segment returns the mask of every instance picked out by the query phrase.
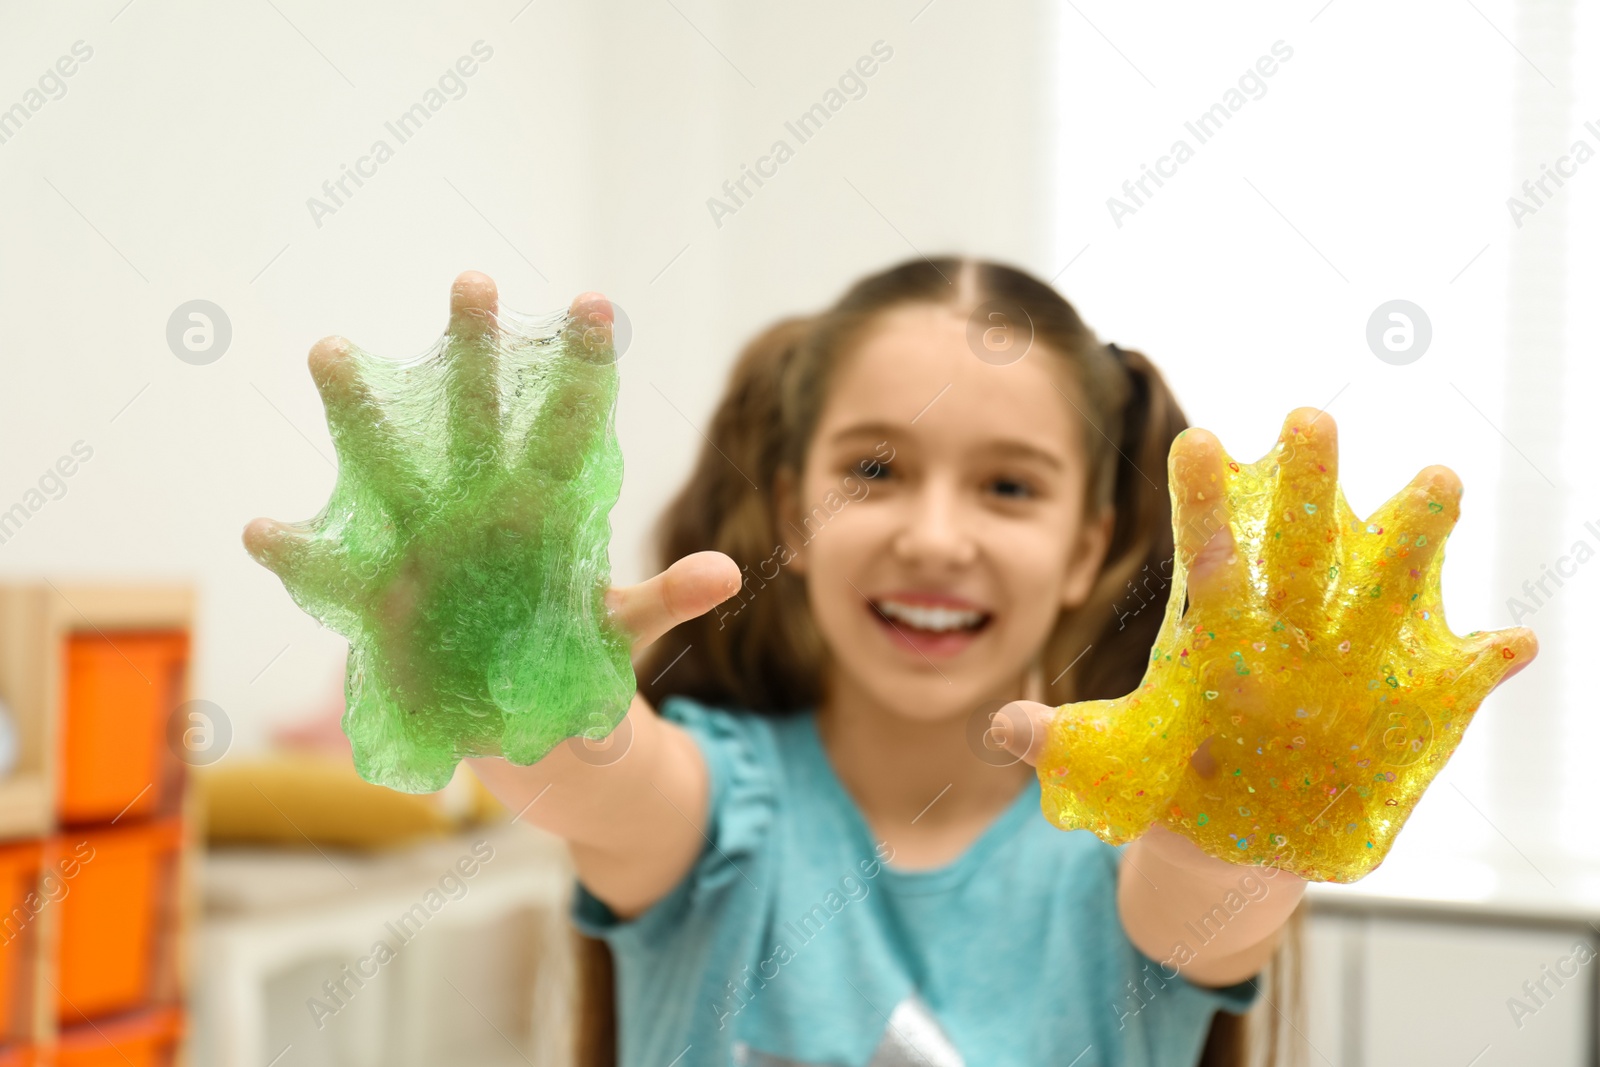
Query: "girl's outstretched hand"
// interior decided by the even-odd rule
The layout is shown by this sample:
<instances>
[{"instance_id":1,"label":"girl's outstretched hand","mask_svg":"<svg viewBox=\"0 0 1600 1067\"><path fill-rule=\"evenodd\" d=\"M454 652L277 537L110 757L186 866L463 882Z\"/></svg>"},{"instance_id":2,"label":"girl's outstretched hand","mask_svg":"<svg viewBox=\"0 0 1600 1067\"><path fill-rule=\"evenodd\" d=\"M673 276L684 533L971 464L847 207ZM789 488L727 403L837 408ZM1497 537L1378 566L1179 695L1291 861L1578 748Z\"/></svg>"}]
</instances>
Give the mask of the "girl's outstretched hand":
<instances>
[{"instance_id":1,"label":"girl's outstretched hand","mask_svg":"<svg viewBox=\"0 0 1600 1067\"><path fill-rule=\"evenodd\" d=\"M344 726L362 777L409 792L442 788L463 756L502 754L521 764L536 762L566 738L606 733L623 718L636 691L629 653L676 622L706 610L737 588L737 570L726 556L688 558L648 583L607 594L609 513L621 487L621 458L612 421L618 383L611 304L597 292L580 295L560 320L530 330L500 315L493 281L468 271L452 286L449 323L444 339L422 358L404 363L373 358L337 336L317 343L309 360L340 460L332 498L317 517L299 524L257 519L244 531L247 550L280 577L298 604L350 641Z\"/></svg>"},{"instance_id":2,"label":"girl's outstretched hand","mask_svg":"<svg viewBox=\"0 0 1600 1067\"><path fill-rule=\"evenodd\" d=\"M1337 483L1337 438L1332 416L1304 407L1291 413L1272 452L1253 464L1239 464L1204 429L1183 432L1168 457L1177 553L1167 613L1141 687L1129 696L1052 708L1019 701L995 717L1003 743L1039 769L1047 816L1064 829L1087 828L1114 844L1133 840L1155 824L1187 837L1210 855L1238 863L1280 868L1312 880L1354 881L1378 865L1425 788L1445 764L1485 695L1535 657L1538 643L1527 628L1454 636L1444 622L1439 581L1445 540L1460 515L1461 482L1447 467L1429 466L1366 521L1353 515Z\"/></svg>"}]
</instances>

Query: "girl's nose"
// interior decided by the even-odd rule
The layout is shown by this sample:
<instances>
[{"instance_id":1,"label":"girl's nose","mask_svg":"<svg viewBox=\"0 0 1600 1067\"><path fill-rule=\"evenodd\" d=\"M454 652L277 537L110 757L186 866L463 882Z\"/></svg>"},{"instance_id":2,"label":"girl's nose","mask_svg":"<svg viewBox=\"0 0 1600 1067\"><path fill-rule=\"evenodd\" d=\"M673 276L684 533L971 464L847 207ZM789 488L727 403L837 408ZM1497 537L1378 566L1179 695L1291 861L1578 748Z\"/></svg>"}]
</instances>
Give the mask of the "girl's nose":
<instances>
[{"instance_id":1,"label":"girl's nose","mask_svg":"<svg viewBox=\"0 0 1600 1067\"><path fill-rule=\"evenodd\" d=\"M906 562L928 567L961 567L974 562L977 553L976 544L970 529L971 518L956 486L928 479L907 502L893 546L897 555Z\"/></svg>"}]
</instances>

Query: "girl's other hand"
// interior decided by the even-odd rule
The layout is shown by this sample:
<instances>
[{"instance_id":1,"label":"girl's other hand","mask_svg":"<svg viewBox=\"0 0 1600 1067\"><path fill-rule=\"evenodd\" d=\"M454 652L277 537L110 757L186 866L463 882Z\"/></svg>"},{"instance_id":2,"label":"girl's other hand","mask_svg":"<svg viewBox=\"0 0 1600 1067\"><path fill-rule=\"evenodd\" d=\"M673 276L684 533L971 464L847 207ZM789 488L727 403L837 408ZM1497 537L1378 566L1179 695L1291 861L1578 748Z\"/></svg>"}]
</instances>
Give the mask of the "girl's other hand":
<instances>
[{"instance_id":1,"label":"girl's other hand","mask_svg":"<svg viewBox=\"0 0 1600 1067\"><path fill-rule=\"evenodd\" d=\"M1045 748L1045 740L1050 732L1050 721L1058 709L1036 701L1011 701L995 713L989 727L989 739L1031 766L1036 766ZM1189 571L1189 597L1192 602L1234 561L1235 548L1233 531L1224 522L1199 550ZM1209 736L1189 757L1189 764L1201 778L1216 775L1216 762L1211 757ZM1538 645L1534 645L1529 654L1520 658L1493 686L1498 688L1533 661L1534 654L1538 654Z\"/></svg>"}]
</instances>

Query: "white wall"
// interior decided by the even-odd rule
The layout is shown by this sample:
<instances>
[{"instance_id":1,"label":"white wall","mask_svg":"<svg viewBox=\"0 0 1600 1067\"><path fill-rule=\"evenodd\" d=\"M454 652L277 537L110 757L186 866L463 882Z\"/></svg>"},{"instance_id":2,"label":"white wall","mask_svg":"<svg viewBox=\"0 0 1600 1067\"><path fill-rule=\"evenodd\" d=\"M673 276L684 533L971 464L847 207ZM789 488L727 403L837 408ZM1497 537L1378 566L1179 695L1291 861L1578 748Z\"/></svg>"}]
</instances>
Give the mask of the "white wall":
<instances>
[{"instance_id":1,"label":"white wall","mask_svg":"<svg viewBox=\"0 0 1600 1067\"><path fill-rule=\"evenodd\" d=\"M81 439L94 454L0 549L0 579L192 579L202 592L196 693L227 709L241 747L260 745L268 728L328 700L342 671L343 643L294 608L276 579L243 554L238 533L251 517L306 518L319 509L334 481L333 454L303 356L317 337L340 332L370 351L402 358L423 351L443 329L449 280L464 268L489 272L513 309L553 312L584 288L607 291L633 320L618 418L628 475L614 518L613 562L619 580L643 577L646 529L700 447L698 432L739 342L775 315L825 302L853 278L914 253L959 250L1010 258L1050 274L1047 192L1049 20L1041 4L974 5L911 0L866 11L841 1L780 10L689 0L655 3L310 4L295 0L243 5L107 0L87 5L11 5L0 18L0 109L19 101L78 40L93 52L0 148L0 416L0 510L22 500L44 470ZM881 39L894 55L736 214L716 225L705 203ZM231 347L211 365L181 363L164 340L169 314L196 297L219 304L232 324ZM383 129L479 39L494 53L413 139L402 145ZM336 212L314 221L306 202L383 137L395 152Z\"/></svg>"},{"instance_id":2,"label":"white wall","mask_svg":"<svg viewBox=\"0 0 1600 1067\"><path fill-rule=\"evenodd\" d=\"M1456 755L1420 804L1374 884L1453 885L1467 895L1503 893L1526 875L1561 897L1592 893L1589 876L1600 849L1591 792L1597 730L1591 670L1600 569L1582 566L1532 617L1518 616L1510 601L1581 540L1600 549L1600 518L1590 461L1600 163L1585 164L1534 216L1513 219L1506 202L1581 139L1600 149L1600 103L1594 75L1600 54L1595 6L1563 0L1506 0L1378 6L1345 0L1220 5L1079 3L1060 12L1057 262L1071 263L1057 284L1104 335L1146 351L1163 367L1193 423L1216 431L1231 454L1252 460L1268 452L1286 413L1300 404L1326 409L1340 427L1340 479L1353 510L1367 516L1429 464L1447 464L1463 479L1462 517L1450 536L1443 575L1447 621L1456 634L1528 624L1542 643L1536 665L1486 700ZM1418 361L1398 367L1378 360L1365 341L1366 321L1380 304L1398 297L1420 304L1432 322L1432 345ZM1279 42L1293 53L1205 144L1186 129ZM1195 154L1130 214L1114 219L1106 203L1183 138ZM1489 865L1457 863L1465 853L1483 853Z\"/></svg>"}]
</instances>

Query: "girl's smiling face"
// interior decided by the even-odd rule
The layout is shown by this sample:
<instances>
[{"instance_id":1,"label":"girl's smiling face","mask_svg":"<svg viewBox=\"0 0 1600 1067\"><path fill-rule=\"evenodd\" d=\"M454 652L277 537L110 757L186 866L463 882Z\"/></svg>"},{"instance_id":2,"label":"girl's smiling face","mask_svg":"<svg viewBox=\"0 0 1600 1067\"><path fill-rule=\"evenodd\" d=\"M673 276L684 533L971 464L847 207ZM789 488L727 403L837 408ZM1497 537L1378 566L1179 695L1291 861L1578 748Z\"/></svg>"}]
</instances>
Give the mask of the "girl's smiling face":
<instances>
[{"instance_id":1,"label":"girl's smiling face","mask_svg":"<svg viewBox=\"0 0 1600 1067\"><path fill-rule=\"evenodd\" d=\"M1024 680L1061 611L1080 604L1092 587L1109 542L1112 516L1086 517L1087 471L1076 389L1063 357L1037 344L1019 361L999 367L978 359L968 345L966 315L947 306L911 303L884 312L835 370L798 478L780 488L780 518L796 555L789 565L805 576L809 606L830 655L829 698L852 692L904 717L927 721L971 712L984 701L1021 697ZM1067 665L1043 664L1053 674Z\"/></svg>"}]
</instances>

